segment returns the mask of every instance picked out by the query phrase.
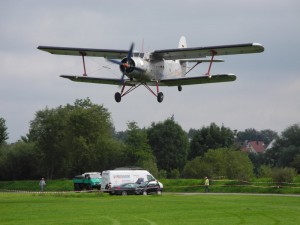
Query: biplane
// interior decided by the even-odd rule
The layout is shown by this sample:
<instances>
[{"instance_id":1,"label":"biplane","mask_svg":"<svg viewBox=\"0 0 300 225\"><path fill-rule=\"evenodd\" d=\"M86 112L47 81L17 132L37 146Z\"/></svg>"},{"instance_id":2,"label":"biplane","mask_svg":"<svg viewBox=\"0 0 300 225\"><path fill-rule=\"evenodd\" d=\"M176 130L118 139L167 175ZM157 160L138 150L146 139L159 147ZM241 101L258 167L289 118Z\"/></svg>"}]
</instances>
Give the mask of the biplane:
<instances>
[{"instance_id":1,"label":"biplane","mask_svg":"<svg viewBox=\"0 0 300 225\"><path fill-rule=\"evenodd\" d=\"M214 62L223 62L224 60L214 58L218 56L241 54L260 53L264 51L264 47L260 44L254 43L226 45L203 47L193 47L188 49L186 39L183 35L179 41L178 48L170 49L157 50L149 52L135 52L133 43L128 50L100 49L66 47L38 46L38 49L48 52L52 54L78 56L82 57L83 67L83 75L61 75L62 78L66 78L78 82L105 84L121 86L121 91L115 93L115 101L120 102L123 97L140 86L147 88L157 99L160 104L163 100L164 96L160 89L161 86L177 86L178 90L182 92L182 86L187 85L191 85L211 83L228 82L236 80L235 74L221 74L211 75L211 69ZM110 62L119 66L121 73L120 78L112 78L92 77L88 76L86 70L85 57L102 57L106 59ZM208 63L208 70L204 75L188 77L187 74L201 63ZM187 63L193 63L193 66L189 68ZM150 86L154 86L153 90Z\"/></svg>"}]
</instances>

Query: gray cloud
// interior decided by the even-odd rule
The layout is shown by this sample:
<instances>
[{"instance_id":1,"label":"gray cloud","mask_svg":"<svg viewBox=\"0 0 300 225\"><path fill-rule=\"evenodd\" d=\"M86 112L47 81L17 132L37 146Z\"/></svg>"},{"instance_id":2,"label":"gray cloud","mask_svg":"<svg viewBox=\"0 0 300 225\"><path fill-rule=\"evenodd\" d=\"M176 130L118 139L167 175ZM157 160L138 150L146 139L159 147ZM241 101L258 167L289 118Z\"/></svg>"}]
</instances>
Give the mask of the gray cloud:
<instances>
[{"instance_id":1,"label":"gray cloud","mask_svg":"<svg viewBox=\"0 0 300 225\"><path fill-rule=\"evenodd\" d=\"M0 116L6 119L11 141L15 141L22 135L26 134L36 111L47 107L55 107L73 102L78 98L90 97L93 102L104 105L110 111L117 130L126 129L126 122L134 120L141 126L150 126L151 122L161 121L174 114L176 119L185 129L198 128L213 122L240 130L251 127L258 129L274 129L280 132L289 125L300 122L300 78L300 66L298 59L300 31L297 25L300 20L300 2L295 0L279 1L240 1L236 0L222 1L137 1L133 0L121 1L28 1L12 1L0 2L0 77ZM213 65L212 73L235 73L238 77L237 82L185 87L180 94L176 88L161 88L165 95L165 101L160 105L147 90L140 88L124 98L120 104L115 103L113 96L119 87L102 85L78 84L59 78L59 74L82 74L82 66L80 57L73 57L52 55L36 50L37 45L73 46L81 47L127 49L133 40L137 49L141 50L142 38L145 42L144 49L149 50L177 47L177 43L181 34L187 37L188 45L192 47L210 45L261 42L267 50L262 54L244 55L223 57L227 62ZM87 59L88 72L94 76L109 76L118 77L120 73L117 68L98 58ZM204 74L209 65L202 65L191 74L192 76ZM111 70L104 69L102 65L110 65Z\"/></svg>"}]
</instances>

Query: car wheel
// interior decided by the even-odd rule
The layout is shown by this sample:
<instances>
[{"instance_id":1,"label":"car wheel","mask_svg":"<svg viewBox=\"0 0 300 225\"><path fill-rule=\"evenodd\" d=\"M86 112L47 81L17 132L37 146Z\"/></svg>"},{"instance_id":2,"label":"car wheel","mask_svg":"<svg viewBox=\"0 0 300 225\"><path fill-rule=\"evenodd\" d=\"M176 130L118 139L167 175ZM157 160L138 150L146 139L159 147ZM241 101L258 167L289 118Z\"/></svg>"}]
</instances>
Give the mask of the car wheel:
<instances>
[{"instance_id":1,"label":"car wheel","mask_svg":"<svg viewBox=\"0 0 300 225\"><path fill-rule=\"evenodd\" d=\"M92 188L91 184L89 184L86 186L86 190L92 190Z\"/></svg>"},{"instance_id":2,"label":"car wheel","mask_svg":"<svg viewBox=\"0 0 300 225\"><path fill-rule=\"evenodd\" d=\"M127 192L126 191L122 191L121 195L122 194L124 196L128 195L127 194Z\"/></svg>"},{"instance_id":3,"label":"car wheel","mask_svg":"<svg viewBox=\"0 0 300 225\"><path fill-rule=\"evenodd\" d=\"M78 183L74 184L74 191L79 191L80 189L78 184L76 184Z\"/></svg>"}]
</instances>

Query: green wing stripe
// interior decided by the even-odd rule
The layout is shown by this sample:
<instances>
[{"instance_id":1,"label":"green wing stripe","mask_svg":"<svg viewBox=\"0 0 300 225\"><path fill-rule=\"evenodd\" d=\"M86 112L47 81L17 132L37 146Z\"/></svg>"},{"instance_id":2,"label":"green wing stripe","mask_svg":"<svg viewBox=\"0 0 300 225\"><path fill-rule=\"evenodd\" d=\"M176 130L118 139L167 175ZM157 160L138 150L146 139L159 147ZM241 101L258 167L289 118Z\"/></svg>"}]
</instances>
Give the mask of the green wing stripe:
<instances>
[{"instance_id":1,"label":"green wing stripe","mask_svg":"<svg viewBox=\"0 0 300 225\"><path fill-rule=\"evenodd\" d=\"M220 75L212 75L211 77L207 76L191 77L184 78L168 79L162 80L160 81L160 85L169 86L188 85L202 84L211 83L227 82L234 81L236 80L236 76L232 74L222 74Z\"/></svg>"}]
</instances>

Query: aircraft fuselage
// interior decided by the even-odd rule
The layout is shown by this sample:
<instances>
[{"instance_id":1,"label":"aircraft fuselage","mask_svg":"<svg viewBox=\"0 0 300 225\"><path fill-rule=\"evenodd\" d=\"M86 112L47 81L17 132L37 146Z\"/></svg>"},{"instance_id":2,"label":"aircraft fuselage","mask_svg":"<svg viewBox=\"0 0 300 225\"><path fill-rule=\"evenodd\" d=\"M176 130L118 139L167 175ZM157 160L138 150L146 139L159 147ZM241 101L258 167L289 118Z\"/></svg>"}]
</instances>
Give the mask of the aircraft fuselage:
<instances>
[{"instance_id":1,"label":"aircraft fuselage","mask_svg":"<svg viewBox=\"0 0 300 225\"><path fill-rule=\"evenodd\" d=\"M148 81L166 79L183 77L186 71L185 70L185 64L180 64L178 60L175 61L171 60L166 60L150 61L144 58L138 57L131 57L134 62L134 66L142 70L133 70L125 74L125 75L131 79L134 79L140 82L144 82ZM122 72L122 67L121 70Z\"/></svg>"}]
</instances>

